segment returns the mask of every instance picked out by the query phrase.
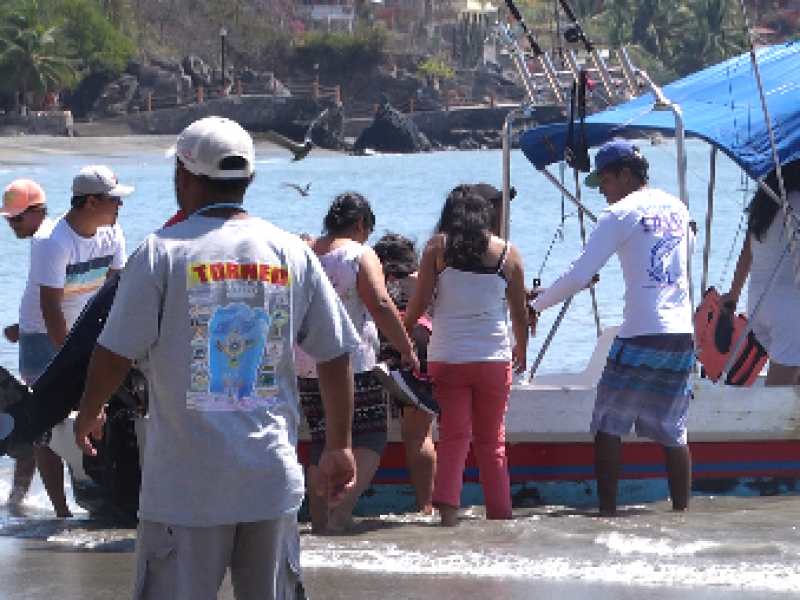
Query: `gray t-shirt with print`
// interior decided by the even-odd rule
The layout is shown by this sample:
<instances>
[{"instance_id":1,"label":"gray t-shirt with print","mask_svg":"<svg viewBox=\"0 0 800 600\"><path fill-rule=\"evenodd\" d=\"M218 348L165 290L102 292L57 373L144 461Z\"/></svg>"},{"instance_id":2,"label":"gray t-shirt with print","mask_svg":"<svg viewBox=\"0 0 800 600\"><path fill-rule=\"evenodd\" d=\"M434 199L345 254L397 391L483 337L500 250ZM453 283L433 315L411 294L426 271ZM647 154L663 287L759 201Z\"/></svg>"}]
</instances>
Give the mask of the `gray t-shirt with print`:
<instances>
[{"instance_id":1,"label":"gray t-shirt with print","mask_svg":"<svg viewBox=\"0 0 800 600\"><path fill-rule=\"evenodd\" d=\"M122 273L117 297L98 343L128 359L148 359L150 399L139 515L141 519L184 526L207 526L271 519L300 507L303 496L303 476L296 454L299 408L292 347L295 341L318 361L332 360L360 342L357 334L312 250L300 239L260 219L223 220L195 215L181 223L150 235L132 255Z\"/></svg>"}]
</instances>

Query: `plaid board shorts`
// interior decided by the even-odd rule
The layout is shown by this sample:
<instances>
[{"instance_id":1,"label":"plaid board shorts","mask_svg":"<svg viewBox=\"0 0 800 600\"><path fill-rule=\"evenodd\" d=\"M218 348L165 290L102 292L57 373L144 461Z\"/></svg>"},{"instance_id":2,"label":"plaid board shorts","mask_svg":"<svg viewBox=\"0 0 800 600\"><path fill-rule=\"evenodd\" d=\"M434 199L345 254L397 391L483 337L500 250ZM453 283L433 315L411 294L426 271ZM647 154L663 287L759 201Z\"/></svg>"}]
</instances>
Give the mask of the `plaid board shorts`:
<instances>
[{"instance_id":1,"label":"plaid board shorts","mask_svg":"<svg viewBox=\"0 0 800 600\"><path fill-rule=\"evenodd\" d=\"M691 334L660 334L626 338L615 338L599 383L590 429L592 436L599 431L618 436L628 435L634 425L638 437L646 437L666 447L684 446L687 442L687 414L692 395L689 380L694 361L694 349Z\"/></svg>"}]
</instances>

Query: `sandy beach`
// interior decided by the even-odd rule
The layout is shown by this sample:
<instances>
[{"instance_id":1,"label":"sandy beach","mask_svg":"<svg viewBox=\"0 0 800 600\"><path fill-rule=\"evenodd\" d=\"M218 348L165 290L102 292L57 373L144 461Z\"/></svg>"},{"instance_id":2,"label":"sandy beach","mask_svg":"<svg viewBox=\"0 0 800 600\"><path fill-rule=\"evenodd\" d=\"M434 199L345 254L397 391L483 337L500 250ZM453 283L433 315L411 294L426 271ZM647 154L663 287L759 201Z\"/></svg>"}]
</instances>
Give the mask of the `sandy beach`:
<instances>
[{"instance_id":1,"label":"sandy beach","mask_svg":"<svg viewBox=\"0 0 800 600\"><path fill-rule=\"evenodd\" d=\"M73 155L90 158L124 157L140 153L165 151L175 144L176 136L154 135L114 135L114 129L110 127L107 136L97 137L30 135L0 136L0 161L17 165L32 164L41 164L44 157L51 155L55 157L67 155ZM259 140L257 133L254 137L258 153L278 156L291 156L286 150L267 141ZM341 154L330 150L314 149L314 156Z\"/></svg>"},{"instance_id":2,"label":"sandy beach","mask_svg":"<svg viewBox=\"0 0 800 600\"><path fill-rule=\"evenodd\" d=\"M647 597L651 600L682 600L689 595L696 600L754 600L776 599L787 596L767 592L706 588L660 588L591 582L532 579L525 577L478 578L463 574L428 576L416 574L403 575L335 568L305 569L304 576L305 588L309 600L490 600L500 598L527 600L551 600L556 597L567 600L632 600ZM134 555L132 550L83 550L49 541L0 538L0 577L3 600L110 600L130 597L134 575ZM227 577L220 590L217 600L234 600L233 590Z\"/></svg>"}]
</instances>

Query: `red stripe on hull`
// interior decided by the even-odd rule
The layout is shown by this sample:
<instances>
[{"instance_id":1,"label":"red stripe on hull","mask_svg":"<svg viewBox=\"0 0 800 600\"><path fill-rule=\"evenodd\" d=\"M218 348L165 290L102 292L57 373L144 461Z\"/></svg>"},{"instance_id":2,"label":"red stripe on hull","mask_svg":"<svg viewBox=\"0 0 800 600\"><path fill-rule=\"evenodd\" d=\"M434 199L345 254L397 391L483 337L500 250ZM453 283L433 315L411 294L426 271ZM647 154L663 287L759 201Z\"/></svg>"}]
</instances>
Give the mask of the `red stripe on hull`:
<instances>
[{"instance_id":1,"label":"red stripe on hull","mask_svg":"<svg viewBox=\"0 0 800 600\"><path fill-rule=\"evenodd\" d=\"M700 442L690 444L694 478L753 477L800 477L800 440L770 440L766 441ZM537 481L578 481L594 478L594 452L592 443L519 443L506 446L512 482ZM623 443L623 479L664 478L662 447L653 443ZM408 483L408 473L406 467L405 449L402 443L394 442L387 444L375 482L387 484ZM477 481L477 468L474 455L471 450L467 459L465 481ZM309 449L309 443L301 443L299 451L301 461L305 462Z\"/></svg>"}]
</instances>

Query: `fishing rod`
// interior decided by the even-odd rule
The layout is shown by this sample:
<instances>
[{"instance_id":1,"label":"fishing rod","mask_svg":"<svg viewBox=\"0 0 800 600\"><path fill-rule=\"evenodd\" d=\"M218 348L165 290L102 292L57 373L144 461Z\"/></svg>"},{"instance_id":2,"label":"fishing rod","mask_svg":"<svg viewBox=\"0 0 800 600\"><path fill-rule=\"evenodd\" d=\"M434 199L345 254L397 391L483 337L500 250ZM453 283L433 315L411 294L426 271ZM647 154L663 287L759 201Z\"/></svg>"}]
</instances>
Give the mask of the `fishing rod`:
<instances>
[{"instance_id":1,"label":"fishing rod","mask_svg":"<svg viewBox=\"0 0 800 600\"><path fill-rule=\"evenodd\" d=\"M558 0L561 6L570 22L570 26L565 30L564 35L565 40L570 43L583 43L585 49L590 56L595 67L604 86L608 93L610 98L614 99L617 95L616 90L612 83L610 74L604 61L595 47L581 26L570 6L566 0Z\"/></svg>"},{"instance_id":2,"label":"fishing rod","mask_svg":"<svg viewBox=\"0 0 800 600\"><path fill-rule=\"evenodd\" d=\"M565 101L561 89L561 85L550 57L542 50L531 31L528 27L513 0L504 0L514 20L518 22L530 44L531 49L541 68L559 104Z\"/></svg>"}]
</instances>

